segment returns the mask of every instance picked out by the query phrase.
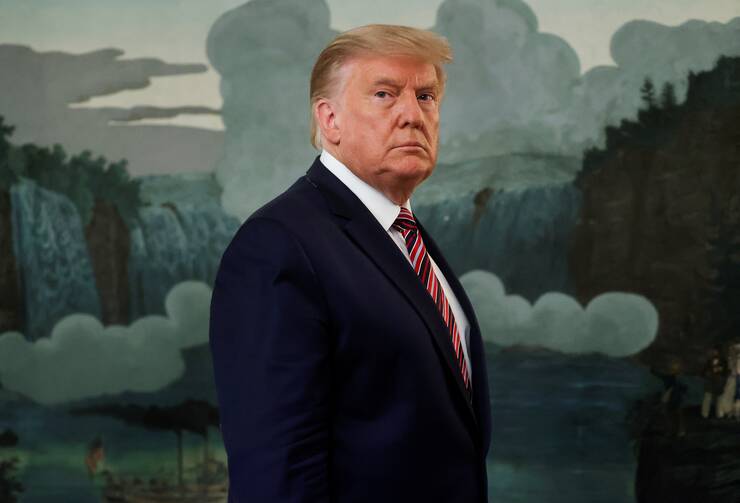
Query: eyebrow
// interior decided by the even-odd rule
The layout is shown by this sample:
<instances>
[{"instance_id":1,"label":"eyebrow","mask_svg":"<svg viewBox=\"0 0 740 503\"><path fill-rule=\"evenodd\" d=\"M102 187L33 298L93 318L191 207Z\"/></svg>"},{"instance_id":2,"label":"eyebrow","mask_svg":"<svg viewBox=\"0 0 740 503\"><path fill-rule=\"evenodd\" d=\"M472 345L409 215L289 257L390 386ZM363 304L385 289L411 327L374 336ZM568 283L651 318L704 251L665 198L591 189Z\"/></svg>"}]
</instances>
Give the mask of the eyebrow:
<instances>
[{"instance_id":1,"label":"eyebrow","mask_svg":"<svg viewBox=\"0 0 740 503\"><path fill-rule=\"evenodd\" d=\"M388 78L379 78L372 83L373 86L386 85L398 89L402 87L402 84L398 81ZM422 91L427 90L438 90L440 84L436 81L432 81L423 84L417 89Z\"/></svg>"}]
</instances>

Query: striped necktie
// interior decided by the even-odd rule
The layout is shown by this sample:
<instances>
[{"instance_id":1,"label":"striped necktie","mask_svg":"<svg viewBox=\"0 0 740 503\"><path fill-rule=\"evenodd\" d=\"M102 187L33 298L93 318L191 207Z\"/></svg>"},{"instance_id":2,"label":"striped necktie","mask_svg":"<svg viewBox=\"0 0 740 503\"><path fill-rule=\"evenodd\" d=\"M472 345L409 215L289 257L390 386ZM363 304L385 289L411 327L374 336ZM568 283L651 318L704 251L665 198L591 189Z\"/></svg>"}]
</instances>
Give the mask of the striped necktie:
<instances>
[{"instance_id":1,"label":"striped necktie","mask_svg":"<svg viewBox=\"0 0 740 503\"><path fill-rule=\"evenodd\" d=\"M457 361L460 368L468 399L470 402L472 395L472 385L469 378L457 324L442 287L434 271L427 251L417 227L416 222L411 212L406 207L401 207L399 215L391 226L402 233L410 256L413 268L430 294L442 316L451 336L453 346Z\"/></svg>"}]
</instances>

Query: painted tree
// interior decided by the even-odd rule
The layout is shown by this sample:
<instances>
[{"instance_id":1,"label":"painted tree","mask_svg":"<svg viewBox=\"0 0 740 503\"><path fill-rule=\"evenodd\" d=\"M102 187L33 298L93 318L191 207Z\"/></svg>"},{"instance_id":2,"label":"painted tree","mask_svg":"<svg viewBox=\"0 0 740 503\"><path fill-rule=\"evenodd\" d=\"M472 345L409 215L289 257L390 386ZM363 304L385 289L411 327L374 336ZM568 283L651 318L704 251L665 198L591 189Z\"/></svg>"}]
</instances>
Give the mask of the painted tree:
<instances>
[{"instance_id":1,"label":"painted tree","mask_svg":"<svg viewBox=\"0 0 740 503\"><path fill-rule=\"evenodd\" d=\"M672 110L676 108L678 104L675 92L675 86L669 82L665 82L662 88L660 102L660 106L665 110Z\"/></svg>"},{"instance_id":2,"label":"painted tree","mask_svg":"<svg viewBox=\"0 0 740 503\"><path fill-rule=\"evenodd\" d=\"M19 147L21 161L18 174L31 179L46 189L63 194L71 200L80 215L82 222L86 225L90 222L96 198L108 202L115 206L122 218L130 228L136 225L136 217L142 204L140 196L140 181L131 178L127 170L127 161L123 159L112 163L102 156L95 156L88 150L69 156L62 145L56 143L51 147L42 147L29 143Z\"/></svg>"},{"instance_id":3,"label":"painted tree","mask_svg":"<svg viewBox=\"0 0 740 503\"><path fill-rule=\"evenodd\" d=\"M655 108L656 104L655 91L654 85L650 77L646 77L643 82L641 89L640 87L641 98L647 109Z\"/></svg>"},{"instance_id":4,"label":"painted tree","mask_svg":"<svg viewBox=\"0 0 740 503\"><path fill-rule=\"evenodd\" d=\"M16 479L16 472L19 459L16 456L8 459L0 459L0 502L7 503L15 503L18 501L17 497L24 489L23 485ZM16 446L18 442L18 436L11 429L5 429L0 435L0 448Z\"/></svg>"},{"instance_id":5,"label":"painted tree","mask_svg":"<svg viewBox=\"0 0 740 503\"><path fill-rule=\"evenodd\" d=\"M12 126L5 124L4 117L0 115L0 189L7 188L14 182L16 178L14 173L12 172L10 164L10 151L12 147L9 140L15 128Z\"/></svg>"}]
</instances>

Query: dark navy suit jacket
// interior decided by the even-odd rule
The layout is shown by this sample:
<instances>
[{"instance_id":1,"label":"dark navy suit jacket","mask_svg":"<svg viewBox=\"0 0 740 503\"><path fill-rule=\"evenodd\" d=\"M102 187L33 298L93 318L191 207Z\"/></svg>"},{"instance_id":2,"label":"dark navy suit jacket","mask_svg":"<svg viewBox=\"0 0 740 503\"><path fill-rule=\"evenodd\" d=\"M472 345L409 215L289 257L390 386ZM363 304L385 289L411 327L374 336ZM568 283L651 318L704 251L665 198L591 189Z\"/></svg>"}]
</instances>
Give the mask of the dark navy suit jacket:
<instances>
[{"instance_id":1,"label":"dark navy suit jacket","mask_svg":"<svg viewBox=\"0 0 740 503\"><path fill-rule=\"evenodd\" d=\"M210 324L210 343L230 480L229 503L409 502L478 503L487 502L486 459L490 441L490 405L484 349L475 313L458 279L423 226L417 223L427 248L449 282L471 325L469 349L472 369L473 404L468 403L449 333L435 304L401 251L367 208L317 157L310 169L283 193L257 210L243 223L222 256L213 290Z\"/></svg>"}]
</instances>

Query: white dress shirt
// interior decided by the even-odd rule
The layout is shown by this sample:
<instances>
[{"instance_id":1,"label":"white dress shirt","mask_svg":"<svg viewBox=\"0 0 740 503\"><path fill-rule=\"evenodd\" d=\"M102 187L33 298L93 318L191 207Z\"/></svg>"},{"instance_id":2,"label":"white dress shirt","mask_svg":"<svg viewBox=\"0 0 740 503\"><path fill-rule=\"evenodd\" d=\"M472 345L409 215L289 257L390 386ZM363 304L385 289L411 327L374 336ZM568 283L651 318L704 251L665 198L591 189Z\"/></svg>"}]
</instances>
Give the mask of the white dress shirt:
<instances>
[{"instance_id":1,"label":"white dress shirt","mask_svg":"<svg viewBox=\"0 0 740 503\"><path fill-rule=\"evenodd\" d=\"M356 195L374 216L382 227L396 244L409 263L413 267L403 235L392 226L400 212L401 207L389 199L384 194L361 179L326 150L322 150L320 161ZM460 305L446 279L429 253L428 252L432 267L443 289L456 322L461 338L461 343L470 379L472 382L472 370L468 353L470 325ZM411 212L410 198L402 205Z\"/></svg>"}]
</instances>

